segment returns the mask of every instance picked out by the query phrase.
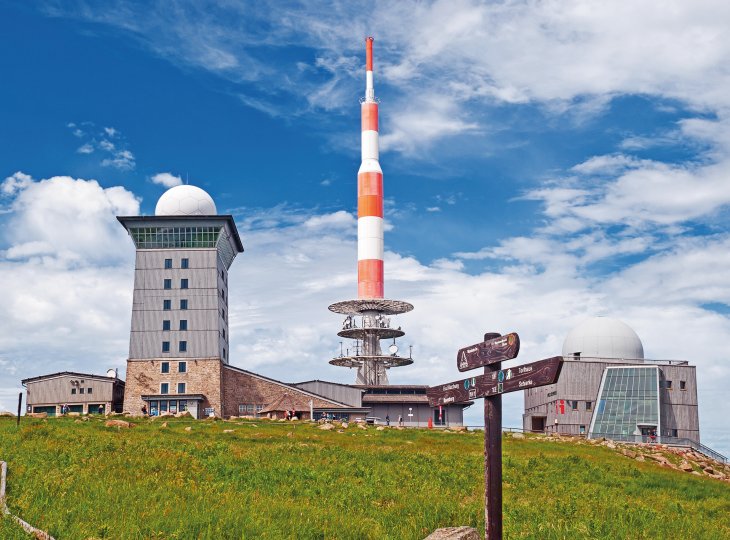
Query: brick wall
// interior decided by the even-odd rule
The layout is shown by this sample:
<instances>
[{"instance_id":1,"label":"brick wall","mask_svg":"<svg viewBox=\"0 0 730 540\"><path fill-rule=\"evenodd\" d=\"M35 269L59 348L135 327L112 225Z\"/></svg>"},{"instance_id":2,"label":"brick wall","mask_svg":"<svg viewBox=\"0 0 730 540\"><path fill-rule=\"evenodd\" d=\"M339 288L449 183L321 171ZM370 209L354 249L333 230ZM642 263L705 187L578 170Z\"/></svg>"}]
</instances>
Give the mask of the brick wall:
<instances>
[{"instance_id":1,"label":"brick wall","mask_svg":"<svg viewBox=\"0 0 730 540\"><path fill-rule=\"evenodd\" d=\"M200 405L200 415L204 408L214 408L218 416L222 412L221 390L221 369L222 363L220 359L186 359L179 359L187 362L187 371L183 373L178 373L178 361L173 359L137 360L128 360L124 404L124 410L136 415L141 413L141 409L144 404L141 395L160 395L160 383L165 382L169 383L169 399L174 399L177 394L177 382L186 382L186 394L203 394L206 398ZM161 373L161 365L162 361L169 362L170 366L170 373Z\"/></svg>"},{"instance_id":2,"label":"brick wall","mask_svg":"<svg viewBox=\"0 0 730 540\"><path fill-rule=\"evenodd\" d=\"M297 389L297 388L256 376L250 373L240 371L228 366L223 366L223 401L224 405L223 416L239 416L238 404L258 404L267 405L278 399L285 393L295 396L297 400L303 399L308 403L312 398L314 407L332 407L336 405L332 402L319 398L314 398L308 394Z\"/></svg>"}]
</instances>

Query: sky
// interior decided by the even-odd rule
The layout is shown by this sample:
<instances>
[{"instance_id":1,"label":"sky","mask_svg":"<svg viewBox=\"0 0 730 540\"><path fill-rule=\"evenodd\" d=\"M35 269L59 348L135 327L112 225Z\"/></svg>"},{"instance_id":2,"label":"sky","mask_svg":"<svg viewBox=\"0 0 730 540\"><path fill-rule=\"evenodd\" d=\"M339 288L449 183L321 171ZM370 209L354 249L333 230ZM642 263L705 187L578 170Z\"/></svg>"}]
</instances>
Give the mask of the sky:
<instances>
[{"instance_id":1,"label":"sky","mask_svg":"<svg viewBox=\"0 0 730 540\"><path fill-rule=\"evenodd\" d=\"M153 214L156 201L167 188L187 181L210 192L220 212L234 215L245 249L230 269L231 364L291 383L314 378L352 383L356 372L327 364L340 350L340 316L327 311L328 304L356 297L356 176L360 158L360 98L364 93L364 37L375 36L375 93L380 99L380 134L386 216L385 295L416 306L396 322L406 331L400 351L412 349L414 365L389 371L392 383L437 384L456 379L455 350L480 341L484 332L518 332L523 343L517 364L560 354L566 333L589 316L612 316L629 324L642 339L647 358L688 360L696 366L702 443L730 456L730 362L725 348L730 341L730 241L730 3L719 1L599 1L270 2L0 2L0 254L0 409L14 410L22 378L66 370L101 373L114 366L123 376L128 349L135 248L115 215ZM504 426L521 427L522 395L504 397ZM466 410L469 424L482 423L479 405Z\"/></svg>"}]
</instances>

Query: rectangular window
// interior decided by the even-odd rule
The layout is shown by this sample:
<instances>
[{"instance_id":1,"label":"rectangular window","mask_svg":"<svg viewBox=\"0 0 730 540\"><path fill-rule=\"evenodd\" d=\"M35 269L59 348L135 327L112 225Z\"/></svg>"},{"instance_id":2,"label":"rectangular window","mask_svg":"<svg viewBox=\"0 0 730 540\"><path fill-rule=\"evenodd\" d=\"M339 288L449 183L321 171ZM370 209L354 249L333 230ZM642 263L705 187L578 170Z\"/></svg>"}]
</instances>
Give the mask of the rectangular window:
<instances>
[{"instance_id":1,"label":"rectangular window","mask_svg":"<svg viewBox=\"0 0 730 540\"><path fill-rule=\"evenodd\" d=\"M76 394L76 388L72 388L71 390L71 394L74 395Z\"/></svg>"},{"instance_id":2,"label":"rectangular window","mask_svg":"<svg viewBox=\"0 0 730 540\"><path fill-rule=\"evenodd\" d=\"M180 320L179 323L179 330L184 331L188 329L187 322L187 320Z\"/></svg>"},{"instance_id":3,"label":"rectangular window","mask_svg":"<svg viewBox=\"0 0 730 540\"><path fill-rule=\"evenodd\" d=\"M186 299L181 299L180 302L180 309L183 310L187 310L188 308L188 300Z\"/></svg>"},{"instance_id":4,"label":"rectangular window","mask_svg":"<svg viewBox=\"0 0 730 540\"><path fill-rule=\"evenodd\" d=\"M585 410L588 411L592 411L592 402L590 401L586 401L585 406Z\"/></svg>"},{"instance_id":5,"label":"rectangular window","mask_svg":"<svg viewBox=\"0 0 730 540\"><path fill-rule=\"evenodd\" d=\"M677 436L678 438L678 430L676 429L672 429L671 432L671 436L676 438Z\"/></svg>"},{"instance_id":6,"label":"rectangular window","mask_svg":"<svg viewBox=\"0 0 730 540\"><path fill-rule=\"evenodd\" d=\"M160 394L168 394L169 392L169 383L165 382L160 384Z\"/></svg>"},{"instance_id":7,"label":"rectangular window","mask_svg":"<svg viewBox=\"0 0 730 540\"><path fill-rule=\"evenodd\" d=\"M162 329L164 331L169 331L171 327L170 322L170 320L163 320L163 324Z\"/></svg>"},{"instance_id":8,"label":"rectangular window","mask_svg":"<svg viewBox=\"0 0 730 540\"><path fill-rule=\"evenodd\" d=\"M172 267L172 259L165 259L164 262L164 268L167 269L171 269Z\"/></svg>"},{"instance_id":9,"label":"rectangular window","mask_svg":"<svg viewBox=\"0 0 730 540\"><path fill-rule=\"evenodd\" d=\"M226 318L226 313L224 309L223 310L222 308L221 313L222 318L225 322Z\"/></svg>"},{"instance_id":10,"label":"rectangular window","mask_svg":"<svg viewBox=\"0 0 730 540\"><path fill-rule=\"evenodd\" d=\"M87 390L87 394L92 394L92 392L93 388L88 388Z\"/></svg>"},{"instance_id":11,"label":"rectangular window","mask_svg":"<svg viewBox=\"0 0 730 540\"><path fill-rule=\"evenodd\" d=\"M680 381L680 390L686 390L686 381Z\"/></svg>"},{"instance_id":12,"label":"rectangular window","mask_svg":"<svg viewBox=\"0 0 730 540\"><path fill-rule=\"evenodd\" d=\"M161 401L160 402L160 412L167 412L168 408L168 401L164 400L163 400Z\"/></svg>"},{"instance_id":13,"label":"rectangular window","mask_svg":"<svg viewBox=\"0 0 730 540\"><path fill-rule=\"evenodd\" d=\"M82 388L79 388L79 394L84 394L84 390L86 389Z\"/></svg>"},{"instance_id":14,"label":"rectangular window","mask_svg":"<svg viewBox=\"0 0 730 540\"><path fill-rule=\"evenodd\" d=\"M579 428L579 433L582 434L580 435L585 434L586 428L586 426L584 425L580 425Z\"/></svg>"},{"instance_id":15,"label":"rectangular window","mask_svg":"<svg viewBox=\"0 0 730 540\"><path fill-rule=\"evenodd\" d=\"M169 362L161 362L161 373L165 374L170 372L169 366ZM168 342L167 342L168 344L170 343Z\"/></svg>"},{"instance_id":16,"label":"rectangular window","mask_svg":"<svg viewBox=\"0 0 730 540\"><path fill-rule=\"evenodd\" d=\"M575 411L579 410L578 409L578 402L577 400L573 400L571 403L571 409Z\"/></svg>"},{"instance_id":17,"label":"rectangular window","mask_svg":"<svg viewBox=\"0 0 730 540\"><path fill-rule=\"evenodd\" d=\"M185 341L180 341L179 344L179 352L186 352L187 350L187 342Z\"/></svg>"},{"instance_id":18,"label":"rectangular window","mask_svg":"<svg viewBox=\"0 0 730 540\"><path fill-rule=\"evenodd\" d=\"M240 415L244 415L246 411L246 405L244 404L239 404L238 408L239 414Z\"/></svg>"},{"instance_id":19,"label":"rectangular window","mask_svg":"<svg viewBox=\"0 0 730 540\"><path fill-rule=\"evenodd\" d=\"M672 381L670 380L666 380L665 383L666 383L665 386L668 390L671 390L672 388Z\"/></svg>"},{"instance_id":20,"label":"rectangular window","mask_svg":"<svg viewBox=\"0 0 730 540\"><path fill-rule=\"evenodd\" d=\"M256 407L256 411L257 413L261 411L263 408L263 404L257 404Z\"/></svg>"},{"instance_id":21,"label":"rectangular window","mask_svg":"<svg viewBox=\"0 0 730 540\"><path fill-rule=\"evenodd\" d=\"M178 362L178 372L181 373L185 373L187 372L186 365L187 363L184 361L180 361L182 362Z\"/></svg>"},{"instance_id":22,"label":"rectangular window","mask_svg":"<svg viewBox=\"0 0 730 540\"><path fill-rule=\"evenodd\" d=\"M179 412L183 412L187 411L187 401L185 400L180 400L179 403Z\"/></svg>"},{"instance_id":23,"label":"rectangular window","mask_svg":"<svg viewBox=\"0 0 730 540\"><path fill-rule=\"evenodd\" d=\"M171 300L167 299L166 299L164 300L163 301L163 310L170 310L171 308Z\"/></svg>"},{"instance_id":24,"label":"rectangular window","mask_svg":"<svg viewBox=\"0 0 730 540\"><path fill-rule=\"evenodd\" d=\"M185 394L186 390L186 383L182 382L177 384L177 393L180 394Z\"/></svg>"},{"instance_id":25,"label":"rectangular window","mask_svg":"<svg viewBox=\"0 0 730 540\"><path fill-rule=\"evenodd\" d=\"M182 258L181 261L181 268L184 269L188 269L189 267L189 259L187 258Z\"/></svg>"},{"instance_id":26,"label":"rectangular window","mask_svg":"<svg viewBox=\"0 0 730 540\"><path fill-rule=\"evenodd\" d=\"M162 352L165 353L169 352L170 350L170 342L168 341L163 341L162 344Z\"/></svg>"},{"instance_id":27,"label":"rectangular window","mask_svg":"<svg viewBox=\"0 0 730 540\"><path fill-rule=\"evenodd\" d=\"M226 350L224 347L223 349L222 353L223 351L222 357L223 355L223 359L226 359Z\"/></svg>"},{"instance_id":28,"label":"rectangular window","mask_svg":"<svg viewBox=\"0 0 730 540\"><path fill-rule=\"evenodd\" d=\"M188 289L188 279L186 278L182 279L181 280L180 288L183 289Z\"/></svg>"},{"instance_id":29,"label":"rectangular window","mask_svg":"<svg viewBox=\"0 0 730 540\"><path fill-rule=\"evenodd\" d=\"M167 278L169 279L164 279L163 286L164 289L171 289L172 287L171 283L171 279Z\"/></svg>"},{"instance_id":30,"label":"rectangular window","mask_svg":"<svg viewBox=\"0 0 730 540\"><path fill-rule=\"evenodd\" d=\"M177 411L177 401L175 400L171 400L169 403L169 411L171 414L175 414Z\"/></svg>"},{"instance_id":31,"label":"rectangular window","mask_svg":"<svg viewBox=\"0 0 730 540\"><path fill-rule=\"evenodd\" d=\"M222 336L225 340L226 334L225 328L224 327L222 330Z\"/></svg>"}]
</instances>

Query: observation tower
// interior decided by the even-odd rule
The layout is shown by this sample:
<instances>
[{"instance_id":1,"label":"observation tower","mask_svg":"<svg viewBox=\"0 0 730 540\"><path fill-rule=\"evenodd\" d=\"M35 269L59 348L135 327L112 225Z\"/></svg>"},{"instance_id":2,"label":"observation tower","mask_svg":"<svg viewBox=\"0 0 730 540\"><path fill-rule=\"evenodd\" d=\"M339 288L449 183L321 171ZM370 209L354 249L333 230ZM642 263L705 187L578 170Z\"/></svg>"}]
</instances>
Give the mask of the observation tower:
<instances>
[{"instance_id":1,"label":"observation tower","mask_svg":"<svg viewBox=\"0 0 730 540\"><path fill-rule=\"evenodd\" d=\"M378 386L388 384L387 369L413 364L412 358L399 356L395 339L406 335L400 328L391 326L390 316L410 312L414 307L405 301L384 299L383 232L383 176L379 161L378 130L378 101L375 96L373 81L373 38L369 36L366 40L366 95L361 101L361 164L358 174L358 299L339 302L329 306L330 311L346 316L339 337L356 340L353 349L348 349L329 362L333 365L358 369L356 381L357 385ZM382 353L381 340L392 340L387 353Z\"/></svg>"}]
</instances>

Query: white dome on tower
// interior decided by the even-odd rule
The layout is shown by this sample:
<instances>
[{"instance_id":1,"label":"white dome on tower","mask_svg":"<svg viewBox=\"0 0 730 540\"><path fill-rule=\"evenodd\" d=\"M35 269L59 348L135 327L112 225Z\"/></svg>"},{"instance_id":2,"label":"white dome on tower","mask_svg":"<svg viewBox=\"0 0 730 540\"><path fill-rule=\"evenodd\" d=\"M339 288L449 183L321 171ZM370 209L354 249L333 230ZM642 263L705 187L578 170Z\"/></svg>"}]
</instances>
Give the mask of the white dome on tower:
<instances>
[{"instance_id":1,"label":"white dome on tower","mask_svg":"<svg viewBox=\"0 0 730 540\"><path fill-rule=\"evenodd\" d=\"M636 332L620 320L607 317L594 317L584 321L569 332L563 344L562 355L566 357L575 356L620 359L644 359L643 345Z\"/></svg>"},{"instance_id":2,"label":"white dome on tower","mask_svg":"<svg viewBox=\"0 0 730 540\"><path fill-rule=\"evenodd\" d=\"M178 215L182 216L201 215L217 215L217 210L214 202L210 195L200 188L190 185L178 185L167 190L159 199L156 206L155 211L155 216L169 216Z\"/></svg>"}]
</instances>

